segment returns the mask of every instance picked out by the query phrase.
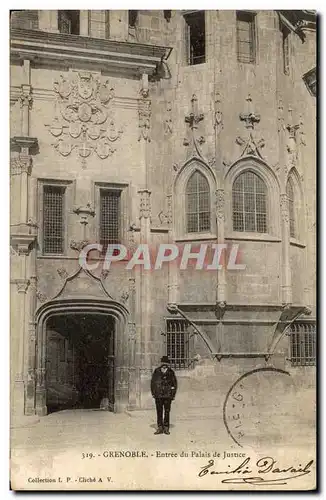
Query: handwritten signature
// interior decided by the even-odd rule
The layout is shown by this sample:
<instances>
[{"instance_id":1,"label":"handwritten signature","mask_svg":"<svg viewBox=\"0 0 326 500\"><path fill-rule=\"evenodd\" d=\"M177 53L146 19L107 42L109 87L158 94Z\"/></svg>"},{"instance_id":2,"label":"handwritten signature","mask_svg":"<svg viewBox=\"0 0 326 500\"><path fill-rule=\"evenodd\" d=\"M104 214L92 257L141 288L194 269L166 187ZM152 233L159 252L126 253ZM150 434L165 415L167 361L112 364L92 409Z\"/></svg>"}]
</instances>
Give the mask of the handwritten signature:
<instances>
[{"instance_id":1,"label":"handwritten signature","mask_svg":"<svg viewBox=\"0 0 326 500\"><path fill-rule=\"evenodd\" d=\"M247 457L240 465L233 468L229 465L230 469L221 471L211 469L215 465L214 460L209 460L207 465L202 467L198 475L199 477L203 477L208 474L211 475L228 475L233 474L235 476L224 479L221 482L225 484L243 484L258 485L262 484L267 485L285 485L288 481L311 473L311 467L315 460L310 460L304 467L300 464L295 467L292 465L281 468L275 466L277 462L273 457L267 456L262 458L261 458L255 463L251 464L252 460L251 457ZM269 473L276 476L268 477L262 475Z\"/></svg>"}]
</instances>

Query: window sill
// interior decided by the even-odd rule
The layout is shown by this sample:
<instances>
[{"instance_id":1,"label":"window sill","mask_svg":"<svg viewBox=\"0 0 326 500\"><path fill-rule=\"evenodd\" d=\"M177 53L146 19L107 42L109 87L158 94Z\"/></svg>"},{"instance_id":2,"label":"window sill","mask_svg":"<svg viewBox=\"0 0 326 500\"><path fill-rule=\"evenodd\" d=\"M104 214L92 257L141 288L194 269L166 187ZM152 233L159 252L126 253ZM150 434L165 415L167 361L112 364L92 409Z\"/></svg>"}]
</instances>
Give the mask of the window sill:
<instances>
[{"instance_id":1,"label":"window sill","mask_svg":"<svg viewBox=\"0 0 326 500\"><path fill-rule=\"evenodd\" d=\"M217 238L217 234L207 233L193 233L193 234L175 238L175 242L186 242L203 241L214 240L214 242Z\"/></svg>"},{"instance_id":2,"label":"window sill","mask_svg":"<svg viewBox=\"0 0 326 500\"><path fill-rule=\"evenodd\" d=\"M236 233L232 233L228 236L225 236L225 240L240 240L251 241L272 242L281 242L281 239L278 237L264 233L254 233L242 232L244 233L234 232Z\"/></svg>"},{"instance_id":3,"label":"window sill","mask_svg":"<svg viewBox=\"0 0 326 500\"><path fill-rule=\"evenodd\" d=\"M306 246L307 245L303 243L295 238L292 238L291 236L290 241L290 245L299 247L301 248L305 248Z\"/></svg>"}]
</instances>

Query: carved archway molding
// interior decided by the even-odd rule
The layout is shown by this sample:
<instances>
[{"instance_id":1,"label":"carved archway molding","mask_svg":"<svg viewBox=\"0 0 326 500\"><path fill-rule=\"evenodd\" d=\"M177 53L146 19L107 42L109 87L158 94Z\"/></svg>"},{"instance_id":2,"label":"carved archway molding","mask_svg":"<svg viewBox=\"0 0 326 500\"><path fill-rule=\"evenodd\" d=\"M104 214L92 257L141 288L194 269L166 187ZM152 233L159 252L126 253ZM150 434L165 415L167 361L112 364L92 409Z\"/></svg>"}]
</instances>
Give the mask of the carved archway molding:
<instances>
[{"instance_id":1,"label":"carved archway molding","mask_svg":"<svg viewBox=\"0 0 326 500\"><path fill-rule=\"evenodd\" d=\"M113 316L115 320L115 349L117 362L116 367L124 363L123 354L117 343L121 346L123 344L119 340L123 336L127 326L128 311L124 305L113 300L100 298L95 298L87 295L83 297L73 298L59 298L51 300L41 305L36 312L35 318L36 324L36 338L35 361L34 365L35 373L35 397L34 401L36 414L41 416L47 414L46 397L46 382L45 378L46 372L46 349L47 321L53 316L74 314L87 315L95 314L98 315ZM117 404L123 403L117 395Z\"/></svg>"}]
</instances>

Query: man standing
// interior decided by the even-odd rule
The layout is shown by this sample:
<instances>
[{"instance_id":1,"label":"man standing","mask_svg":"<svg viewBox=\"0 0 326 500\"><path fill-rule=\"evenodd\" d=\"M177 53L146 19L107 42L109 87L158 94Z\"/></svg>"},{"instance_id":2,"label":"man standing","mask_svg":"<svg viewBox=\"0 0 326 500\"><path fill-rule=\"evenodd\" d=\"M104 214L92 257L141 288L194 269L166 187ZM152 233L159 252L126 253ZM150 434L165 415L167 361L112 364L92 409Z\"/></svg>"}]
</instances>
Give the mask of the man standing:
<instances>
[{"instance_id":1,"label":"man standing","mask_svg":"<svg viewBox=\"0 0 326 500\"><path fill-rule=\"evenodd\" d=\"M154 370L151 381L151 390L153 398L155 399L157 416L157 431L153 434L170 434L169 428L170 422L169 418L170 414L171 402L175 397L177 389L177 380L174 372L169 365L170 361L166 355L161 358L161 365ZM164 419L163 416L163 408L164 410Z\"/></svg>"}]
</instances>

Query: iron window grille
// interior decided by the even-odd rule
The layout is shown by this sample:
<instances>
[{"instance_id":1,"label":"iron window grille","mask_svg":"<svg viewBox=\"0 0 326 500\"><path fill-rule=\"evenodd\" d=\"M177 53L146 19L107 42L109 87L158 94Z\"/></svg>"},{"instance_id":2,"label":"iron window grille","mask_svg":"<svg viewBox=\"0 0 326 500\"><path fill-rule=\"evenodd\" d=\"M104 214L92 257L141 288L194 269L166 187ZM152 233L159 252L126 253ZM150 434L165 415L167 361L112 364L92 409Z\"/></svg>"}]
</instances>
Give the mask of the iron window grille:
<instances>
[{"instance_id":1,"label":"iron window grille","mask_svg":"<svg viewBox=\"0 0 326 500\"><path fill-rule=\"evenodd\" d=\"M246 171L238 176L234 182L232 190L233 210L233 231L267 233L267 190L264 181L256 174L250 171Z\"/></svg>"},{"instance_id":2,"label":"iron window grille","mask_svg":"<svg viewBox=\"0 0 326 500\"><path fill-rule=\"evenodd\" d=\"M64 254L64 212L65 190L65 186L55 186L50 185L44 186L43 195L43 254Z\"/></svg>"},{"instance_id":3,"label":"iron window grille","mask_svg":"<svg viewBox=\"0 0 326 500\"><path fill-rule=\"evenodd\" d=\"M186 213L187 231L188 233L209 232L211 228L210 196L210 191L208 182L204 175L197 171L192 174L186 186Z\"/></svg>"},{"instance_id":4,"label":"iron window grille","mask_svg":"<svg viewBox=\"0 0 326 500\"><path fill-rule=\"evenodd\" d=\"M291 179L287 180L286 191L289 207L289 218L290 232L290 236L294 238L296 237L295 222L295 209L294 196L294 192L293 183Z\"/></svg>"},{"instance_id":5,"label":"iron window grille","mask_svg":"<svg viewBox=\"0 0 326 500\"><path fill-rule=\"evenodd\" d=\"M290 350L290 360L292 366L316 366L316 327L315 323L301 322L303 323L292 323L287 332L290 340L289 350Z\"/></svg>"},{"instance_id":6,"label":"iron window grille","mask_svg":"<svg viewBox=\"0 0 326 500\"><path fill-rule=\"evenodd\" d=\"M190 13L184 15L186 26L186 34L188 53L188 64L193 65L205 63L205 11L198 11Z\"/></svg>"},{"instance_id":7,"label":"iron window grille","mask_svg":"<svg viewBox=\"0 0 326 500\"><path fill-rule=\"evenodd\" d=\"M166 322L166 353L170 360L171 366L175 369L189 369L194 367L194 360L192 356L192 339L193 335L189 331L188 325L185 320L177 319L168 319Z\"/></svg>"},{"instance_id":8,"label":"iron window grille","mask_svg":"<svg viewBox=\"0 0 326 500\"><path fill-rule=\"evenodd\" d=\"M73 10L58 10L58 28L60 33L80 35L80 26L79 11Z\"/></svg>"},{"instance_id":9,"label":"iron window grille","mask_svg":"<svg viewBox=\"0 0 326 500\"><path fill-rule=\"evenodd\" d=\"M128 21L129 27L135 28L138 22L138 10L128 10Z\"/></svg>"},{"instance_id":10,"label":"iron window grille","mask_svg":"<svg viewBox=\"0 0 326 500\"><path fill-rule=\"evenodd\" d=\"M255 63L256 57L256 47L255 24L255 14L247 12L243 12L239 11L236 15L236 23L237 45L237 57L239 62L250 63Z\"/></svg>"},{"instance_id":11,"label":"iron window grille","mask_svg":"<svg viewBox=\"0 0 326 500\"><path fill-rule=\"evenodd\" d=\"M100 243L103 247L102 253L106 253L108 245L113 244L119 244L121 241L121 230L120 226L121 214L121 191L117 190L100 189Z\"/></svg>"}]
</instances>

